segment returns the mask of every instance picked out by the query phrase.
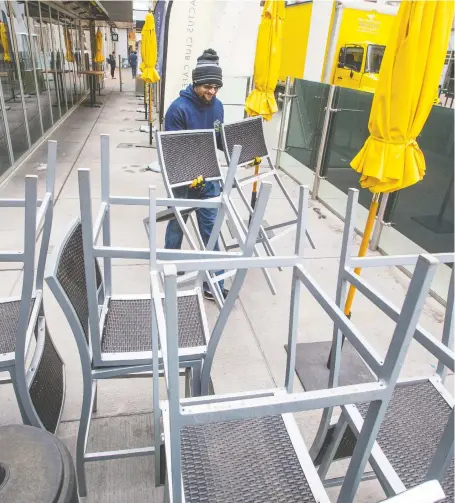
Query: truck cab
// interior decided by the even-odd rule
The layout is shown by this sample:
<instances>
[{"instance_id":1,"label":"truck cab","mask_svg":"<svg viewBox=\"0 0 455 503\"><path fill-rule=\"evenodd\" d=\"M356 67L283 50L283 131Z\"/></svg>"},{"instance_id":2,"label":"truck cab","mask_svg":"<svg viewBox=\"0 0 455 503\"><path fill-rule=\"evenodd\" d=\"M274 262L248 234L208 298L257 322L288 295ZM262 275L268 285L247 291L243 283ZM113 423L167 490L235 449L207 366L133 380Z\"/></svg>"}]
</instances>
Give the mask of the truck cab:
<instances>
[{"instance_id":1,"label":"truck cab","mask_svg":"<svg viewBox=\"0 0 455 503\"><path fill-rule=\"evenodd\" d=\"M360 44L347 44L340 48L338 62L334 78L334 84L341 87L345 87L374 93L377 86L379 72L384 54L385 49L385 45L381 45L369 43L364 43Z\"/></svg>"}]
</instances>

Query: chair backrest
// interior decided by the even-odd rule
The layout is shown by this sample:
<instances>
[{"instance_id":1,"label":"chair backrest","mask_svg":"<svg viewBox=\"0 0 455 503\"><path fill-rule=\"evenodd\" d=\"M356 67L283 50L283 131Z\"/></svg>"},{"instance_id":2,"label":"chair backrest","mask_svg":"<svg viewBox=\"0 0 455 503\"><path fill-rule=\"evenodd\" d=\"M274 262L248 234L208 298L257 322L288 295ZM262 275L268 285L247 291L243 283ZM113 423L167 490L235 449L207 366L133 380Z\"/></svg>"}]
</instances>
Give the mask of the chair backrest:
<instances>
[{"instance_id":1,"label":"chair backrest","mask_svg":"<svg viewBox=\"0 0 455 503\"><path fill-rule=\"evenodd\" d=\"M300 265L294 266L293 271L288 346L288 358L285 381L287 385L288 394L277 389L270 397L254 398L236 397L232 395L228 398L216 396L216 402L210 403L209 399L204 402L185 400L183 409L180 401L178 379L179 367L178 354L176 269L174 265L165 266L165 308L163 313L160 297L153 294L157 289L157 280L152 278L152 290L154 309L162 350L169 403L170 428L173 433L171 440L171 460L180 459L180 438L179 429L187 425L208 422L218 422L289 413L355 403L371 402L365 423L358 441L340 493L340 500L352 501L363 473L380 426L393 393L400 369L412 339L419 315L423 307L437 263L430 255L419 258L384 363L343 312ZM300 393L292 393L292 380L290 376L294 371L299 313L300 288L305 287L379 377L380 381L352 386L335 387L331 389ZM181 487L180 461L176 461L177 473L171 474L173 494L179 494Z\"/></svg>"},{"instance_id":2,"label":"chair backrest","mask_svg":"<svg viewBox=\"0 0 455 503\"><path fill-rule=\"evenodd\" d=\"M392 256L384 256L356 257L352 255L354 230L358 197L358 190L350 189L349 191L339 268L337 294L336 302L340 308L345 299L342 291L346 292L346 286L353 284L357 290L381 308L392 320L397 321L400 309L393 305L378 291L366 283L364 279L353 272L355 268L365 269L375 267L411 266L417 263L420 256L416 254ZM438 359L437 373L443 378L448 367L453 372L454 354L452 349L453 339L454 307L454 272L452 267L447 297L447 303L443 326L442 343L428 331L419 325L417 325L414 337L426 350ZM455 253L440 253L431 255L439 264L454 264Z\"/></svg>"},{"instance_id":3,"label":"chair backrest","mask_svg":"<svg viewBox=\"0 0 455 503\"><path fill-rule=\"evenodd\" d=\"M223 146L228 165L229 163L234 145L242 145L242 151L239 161L239 165L249 163L257 157L268 157L269 155L265 140L263 128L263 118L259 116L228 124L223 124L221 127Z\"/></svg>"},{"instance_id":4,"label":"chair backrest","mask_svg":"<svg viewBox=\"0 0 455 503\"><path fill-rule=\"evenodd\" d=\"M216 139L214 130L194 130L192 131L184 131L162 132L157 134L157 142L158 156L162 172L167 189L171 187L182 185L188 185L192 180L201 175L207 180L221 179L221 173L217 154Z\"/></svg>"},{"instance_id":5,"label":"chair backrest","mask_svg":"<svg viewBox=\"0 0 455 503\"><path fill-rule=\"evenodd\" d=\"M73 222L59 247L54 250L46 270L46 280L58 301L67 318L77 342L83 341L88 347L89 343L89 313L84 258L82 231L82 225L79 218ZM103 285L101 271L98 263L95 258L96 284L99 290Z\"/></svg>"}]
</instances>

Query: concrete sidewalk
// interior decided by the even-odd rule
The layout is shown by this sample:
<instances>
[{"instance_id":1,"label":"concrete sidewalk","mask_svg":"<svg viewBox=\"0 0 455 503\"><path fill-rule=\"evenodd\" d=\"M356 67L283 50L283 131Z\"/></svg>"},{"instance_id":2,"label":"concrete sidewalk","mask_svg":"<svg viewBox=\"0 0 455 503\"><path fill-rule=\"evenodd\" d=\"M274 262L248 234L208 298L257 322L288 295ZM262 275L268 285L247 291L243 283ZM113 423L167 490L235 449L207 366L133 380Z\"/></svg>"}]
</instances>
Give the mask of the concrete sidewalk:
<instances>
[{"instance_id":1,"label":"concrete sidewalk","mask_svg":"<svg viewBox=\"0 0 455 503\"><path fill-rule=\"evenodd\" d=\"M138 132L143 116L135 111L141 104L135 96L128 74L123 93L119 92L118 81L106 80L102 108L94 109L79 106L50 138L58 140L57 195L50 250L59 243L72 220L79 215L77 172L78 168L89 168L91 172L93 211L97 212L100 201L100 134L110 134L111 190L115 195L148 196L148 185L157 185L158 197L165 197L161 175L144 170L145 166L157 159L156 149L146 148L122 148L120 144L136 144L148 142L148 134ZM286 359L287 324L290 290L290 271L270 271L278 293L272 297L260 270L249 273L217 352L212 375L216 393L267 388L282 385ZM98 408L90 435L89 448L106 450L151 445L152 384L150 379L100 382ZM93 463L87 466L90 502L162 502L162 490L153 487L153 458L134 458ZM51 334L66 364L67 385L65 406L58 434L74 452L82 396L81 374L77 348L65 319L51 293L45 290L45 307ZM318 202L310 201L308 229L315 244L315 250L307 245L305 267L327 292L334 298L343 222ZM352 319L370 343L381 353L385 353L395 325L359 294L355 301ZM142 224L148 209L137 207L115 207L112 211L113 246L147 247L147 238ZM115 260L113 268L113 293L149 293L147 263L130 260ZM330 340L332 331L330 320L306 292L302 295L299 342ZM368 270L363 276L397 304L401 306L410 279L397 268ZM23 193L24 175L38 174L42 193L46 172L36 170L47 159L45 143L30 158L0 189L0 197L20 197ZM22 245L22 211L3 209L0 224L0 247L8 250ZM435 371L434 361L414 342L402 371L402 376L429 375ZM437 337L441 337L444 309L434 299L428 298L420 323ZM0 424L20 421L11 386L0 386ZM293 217L278 189L274 187L267 212L267 221L273 224ZM21 270L1 266L0 297L20 294ZM378 482L362 482L356 502L379 502L384 496ZM319 412L297 415L305 439L309 445L316 430ZM291 232L276 245L277 251L284 254L292 253L294 236ZM273 122L267 131L270 151L276 146L277 126ZM288 176L282 176L293 198L297 198L298 187ZM212 327L218 312L213 304L205 302ZM159 224L158 241L164 243L165 224ZM356 236L355 248L361 242ZM330 492L335 497L337 489Z\"/></svg>"}]
</instances>

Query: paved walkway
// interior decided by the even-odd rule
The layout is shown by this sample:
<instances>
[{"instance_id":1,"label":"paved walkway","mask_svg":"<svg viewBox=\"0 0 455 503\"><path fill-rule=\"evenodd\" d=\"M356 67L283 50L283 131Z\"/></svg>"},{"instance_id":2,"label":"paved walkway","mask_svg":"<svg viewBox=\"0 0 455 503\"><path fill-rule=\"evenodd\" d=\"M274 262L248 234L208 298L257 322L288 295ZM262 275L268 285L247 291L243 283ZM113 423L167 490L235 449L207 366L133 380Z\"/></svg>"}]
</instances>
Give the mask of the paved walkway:
<instances>
[{"instance_id":1,"label":"paved walkway","mask_svg":"<svg viewBox=\"0 0 455 503\"><path fill-rule=\"evenodd\" d=\"M138 132L142 116L135 111L140 104L134 95L132 82L127 82L120 94L117 81L108 80L104 91L103 106L97 110L80 106L52 136L58 142L57 197L50 247L57 245L65 233L71 220L79 215L77 168L91 169L93 211L97 211L100 200L100 134L110 134L111 176L112 192L117 195L146 196L149 184L157 185L159 198L165 195L161 175L143 170L146 164L156 160L156 150L147 148L121 148L120 143L146 143L149 135ZM290 271L270 270L278 292L272 297L260 270L249 273L217 352L212 375L216 393L267 388L283 384L286 354L283 347L287 339L287 319L289 307ZM149 379L125 380L100 383L98 409L90 434L89 449L113 449L144 446L151 443L152 384ZM127 502L138 503L162 502L162 490L153 488L153 459L137 458L93 463L88 468L89 502ZM45 308L51 333L65 361L67 385L65 407L58 435L74 450L81 400L81 376L77 349L66 321L51 293L45 290ZM343 223L320 204L312 201L309 210L308 228L317 249L306 248L305 268L334 297ZM353 311L353 321L376 348L384 353L390 340L394 324L362 297L357 296ZM148 246L142 221L148 210L140 207L117 207L112 210L113 245ZM113 293L149 293L147 263L114 260L113 277ZM330 340L332 330L330 321L306 292L302 295L299 341ZM408 277L395 268L368 271L364 276L400 306L409 283ZM42 191L46 172L37 170L46 158L46 146L42 145L0 190L0 197L19 197L23 192L24 174L38 174ZM21 211L2 211L0 222L0 247L10 249L21 245ZM434 363L417 344L413 345L401 373L407 376L434 373ZM440 338L444 309L432 298L427 301L421 320L423 326ZM0 424L19 421L14 395L8 385L0 388ZM21 285L21 272L11 267L1 267L0 297L19 294ZM267 221L275 223L291 217L283 199L275 186L267 213ZM384 495L377 481L362 483L356 502L379 502ZM310 444L319 416L317 412L298 415L298 420L306 440ZM283 254L292 252L294 236L291 232L276 247ZM276 146L277 123L271 123L267 130L270 150ZM294 198L299 187L285 175L283 180ZM212 326L217 312L213 304L205 303ZM163 223L158 230L158 238L162 244L165 227ZM335 497L337 489L330 492Z\"/></svg>"}]
</instances>

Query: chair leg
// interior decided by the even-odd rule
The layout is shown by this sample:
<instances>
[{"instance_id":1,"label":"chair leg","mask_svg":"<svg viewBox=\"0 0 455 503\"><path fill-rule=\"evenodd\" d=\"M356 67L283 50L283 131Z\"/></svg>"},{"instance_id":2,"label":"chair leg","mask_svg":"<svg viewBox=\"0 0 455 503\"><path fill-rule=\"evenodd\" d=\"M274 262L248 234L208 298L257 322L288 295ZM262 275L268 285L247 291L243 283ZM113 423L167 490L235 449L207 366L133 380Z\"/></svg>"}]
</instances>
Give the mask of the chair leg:
<instances>
[{"instance_id":1,"label":"chair leg","mask_svg":"<svg viewBox=\"0 0 455 503\"><path fill-rule=\"evenodd\" d=\"M201 396L201 371L202 363L199 363L199 364L193 367L192 372L192 390L191 388L193 398L194 397Z\"/></svg>"},{"instance_id":2,"label":"chair leg","mask_svg":"<svg viewBox=\"0 0 455 503\"><path fill-rule=\"evenodd\" d=\"M11 380L14 390L18 406L22 420L24 425L31 425L31 424L26 414L23 406L21 397L16 378L16 372L14 368L10 368L9 371L10 376Z\"/></svg>"},{"instance_id":3,"label":"chair leg","mask_svg":"<svg viewBox=\"0 0 455 503\"><path fill-rule=\"evenodd\" d=\"M167 476L166 479L164 490L164 503L172 503L170 502L169 487L169 481Z\"/></svg>"},{"instance_id":4,"label":"chair leg","mask_svg":"<svg viewBox=\"0 0 455 503\"><path fill-rule=\"evenodd\" d=\"M99 382L95 381L95 387L94 396L93 407L92 412L95 413L97 412L98 391L98 383Z\"/></svg>"},{"instance_id":5,"label":"chair leg","mask_svg":"<svg viewBox=\"0 0 455 503\"><path fill-rule=\"evenodd\" d=\"M85 450L86 442L89 432L91 418L92 396L94 392L95 385L92 382L88 383L84 383L83 403L82 404L79 427L77 436L76 453L76 473L79 497L87 497L87 488L85 466Z\"/></svg>"},{"instance_id":6,"label":"chair leg","mask_svg":"<svg viewBox=\"0 0 455 503\"><path fill-rule=\"evenodd\" d=\"M191 397L191 384L190 386L191 380L191 368L189 367L185 369L185 398L187 398Z\"/></svg>"}]
</instances>

